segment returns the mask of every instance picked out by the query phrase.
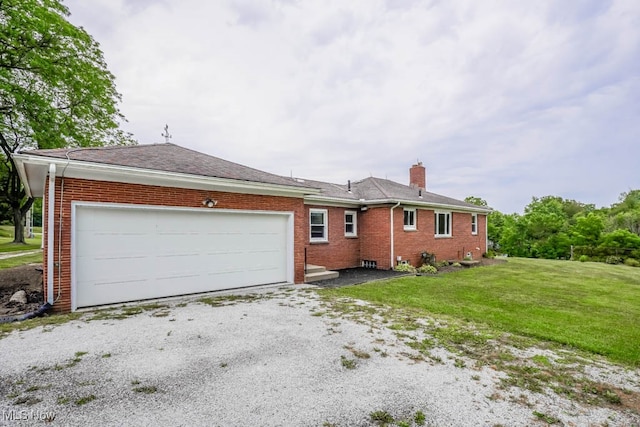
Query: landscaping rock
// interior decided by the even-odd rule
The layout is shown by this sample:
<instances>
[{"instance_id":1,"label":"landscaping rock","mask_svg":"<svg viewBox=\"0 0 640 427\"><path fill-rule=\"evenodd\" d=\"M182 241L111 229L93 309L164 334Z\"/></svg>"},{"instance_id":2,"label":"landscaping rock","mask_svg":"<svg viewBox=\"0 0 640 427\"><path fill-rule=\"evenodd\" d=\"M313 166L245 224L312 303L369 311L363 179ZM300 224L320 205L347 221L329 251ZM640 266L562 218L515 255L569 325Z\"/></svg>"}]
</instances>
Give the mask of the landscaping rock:
<instances>
[{"instance_id":1,"label":"landscaping rock","mask_svg":"<svg viewBox=\"0 0 640 427\"><path fill-rule=\"evenodd\" d=\"M10 298L9 302L13 302L21 304L27 304L28 301L26 292L24 290L20 290L16 292L15 292Z\"/></svg>"}]
</instances>

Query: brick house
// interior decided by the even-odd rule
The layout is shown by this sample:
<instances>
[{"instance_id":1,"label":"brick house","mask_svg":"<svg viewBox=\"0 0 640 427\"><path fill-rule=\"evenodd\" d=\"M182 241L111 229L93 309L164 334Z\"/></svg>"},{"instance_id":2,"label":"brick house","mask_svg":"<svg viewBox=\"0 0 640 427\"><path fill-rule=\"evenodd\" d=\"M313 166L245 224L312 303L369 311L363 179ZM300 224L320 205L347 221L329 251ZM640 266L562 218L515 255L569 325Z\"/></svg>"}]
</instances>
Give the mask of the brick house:
<instances>
[{"instance_id":1,"label":"brick house","mask_svg":"<svg viewBox=\"0 0 640 427\"><path fill-rule=\"evenodd\" d=\"M137 145L137 146L26 151L13 156L28 195L43 198L44 292L56 311L68 311L91 306L275 283L300 283L313 278L306 275L306 265L312 264L337 269L360 266L387 269L404 260L419 266L421 252L435 253L438 259L460 259L466 256L479 257L486 249L486 219L489 209L427 192L425 170L420 163L410 169L410 186L374 177L342 185L288 178L271 174L171 144Z\"/></svg>"}]
</instances>

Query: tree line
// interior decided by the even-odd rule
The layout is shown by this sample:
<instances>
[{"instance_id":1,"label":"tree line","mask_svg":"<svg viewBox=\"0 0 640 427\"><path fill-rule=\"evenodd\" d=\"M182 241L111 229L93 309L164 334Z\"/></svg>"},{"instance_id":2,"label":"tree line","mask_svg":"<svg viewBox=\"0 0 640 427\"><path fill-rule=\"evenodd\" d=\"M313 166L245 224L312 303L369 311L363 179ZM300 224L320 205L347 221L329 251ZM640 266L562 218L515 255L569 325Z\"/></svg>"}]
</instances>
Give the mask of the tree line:
<instances>
[{"instance_id":1,"label":"tree line","mask_svg":"<svg viewBox=\"0 0 640 427\"><path fill-rule=\"evenodd\" d=\"M511 256L554 259L574 259L602 261L634 265L640 261L640 190L631 190L620 194L618 201L607 208L597 208L592 204L588 204L555 196L533 197L531 202L525 207L523 214L505 214L494 210L488 217L488 238L493 251ZM476 197L467 197L468 202L486 206L486 201Z\"/></svg>"}]
</instances>

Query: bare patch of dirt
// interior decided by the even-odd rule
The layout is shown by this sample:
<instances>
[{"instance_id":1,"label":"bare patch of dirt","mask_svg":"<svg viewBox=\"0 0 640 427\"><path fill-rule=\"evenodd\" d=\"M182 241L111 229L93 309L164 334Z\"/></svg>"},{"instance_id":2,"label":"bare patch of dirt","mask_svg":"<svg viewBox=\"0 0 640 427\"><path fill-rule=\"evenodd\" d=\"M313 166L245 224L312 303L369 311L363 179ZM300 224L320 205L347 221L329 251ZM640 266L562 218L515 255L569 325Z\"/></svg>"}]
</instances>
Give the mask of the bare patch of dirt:
<instances>
[{"instance_id":1,"label":"bare patch of dirt","mask_svg":"<svg viewBox=\"0 0 640 427\"><path fill-rule=\"evenodd\" d=\"M34 311L44 303L42 264L36 263L10 268L0 270L0 316L15 315ZM24 289L27 295L27 304L23 304L9 301L12 295L16 292Z\"/></svg>"}]
</instances>

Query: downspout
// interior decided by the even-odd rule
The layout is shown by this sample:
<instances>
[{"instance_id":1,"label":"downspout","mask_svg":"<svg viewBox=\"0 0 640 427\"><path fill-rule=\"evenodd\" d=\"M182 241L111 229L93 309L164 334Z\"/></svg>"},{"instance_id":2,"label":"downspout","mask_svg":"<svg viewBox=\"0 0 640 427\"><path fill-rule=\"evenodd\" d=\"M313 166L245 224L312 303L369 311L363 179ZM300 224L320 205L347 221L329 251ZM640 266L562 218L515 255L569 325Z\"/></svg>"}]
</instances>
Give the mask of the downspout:
<instances>
[{"instance_id":1,"label":"downspout","mask_svg":"<svg viewBox=\"0 0 640 427\"><path fill-rule=\"evenodd\" d=\"M47 302L52 305L54 301L54 230L55 189L56 166L52 162L49 167L49 181L47 201L48 202L47 213Z\"/></svg>"},{"instance_id":2,"label":"downspout","mask_svg":"<svg viewBox=\"0 0 640 427\"><path fill-rule=\"evenodd\" d=\"M485 251L483 252L487 253L489 249L488 244L489 241L488 236L488 218L489 214L488 214L486 215L485 216Z\"/></svg>"},{"instance_id":3,"label":"downspout","mask_svg":"<svg viewBox=\"0 0 640 427\"><path fill-rule=\"evenodd\" d=\"M397 202L397 204L391 207L390 212L390 258L391 264L390 262L391 269L393 269L395 260L394 262L395 257L394 250L394 209L400 206L400 202Z\"/></svg>"}]
</instances>

